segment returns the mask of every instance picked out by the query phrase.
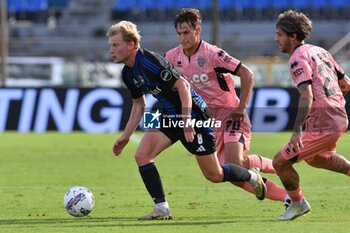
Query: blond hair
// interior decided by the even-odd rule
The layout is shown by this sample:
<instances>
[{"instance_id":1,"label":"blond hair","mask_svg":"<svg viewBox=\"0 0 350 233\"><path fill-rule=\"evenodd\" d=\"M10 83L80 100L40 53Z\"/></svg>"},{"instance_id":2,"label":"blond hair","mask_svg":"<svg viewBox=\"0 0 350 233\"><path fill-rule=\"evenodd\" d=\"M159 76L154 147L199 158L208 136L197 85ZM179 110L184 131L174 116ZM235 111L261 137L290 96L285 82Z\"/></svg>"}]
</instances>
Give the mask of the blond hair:
<instances>
[{"instance_id":1,"label":"blond hair","mask_svg":"<svg viewBox=\"0 0 350 233\"><path fill-rule=\"evenodd\" d=\"M129 21L120 21L120 22L111 26L108 31L107 34L108 37L111 37L117 34L118 33L122 33L123 40L126 42L134 42L135 46L136 49L140 48L141 35L140 35L138 29L137 31L137 26L133 23Z\"/></svg>"}]
</instances>

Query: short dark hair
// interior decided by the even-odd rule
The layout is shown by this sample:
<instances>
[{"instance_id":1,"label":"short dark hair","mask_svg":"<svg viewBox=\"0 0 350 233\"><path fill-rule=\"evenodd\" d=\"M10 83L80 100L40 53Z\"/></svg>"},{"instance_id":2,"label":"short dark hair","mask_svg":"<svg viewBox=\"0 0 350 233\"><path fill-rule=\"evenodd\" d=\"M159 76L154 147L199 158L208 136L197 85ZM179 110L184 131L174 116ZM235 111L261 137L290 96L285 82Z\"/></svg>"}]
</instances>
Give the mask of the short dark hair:
<instances>
[{"instance_id":1,"label":"short dark hair","mask_svg":"<svg viewBox=\"0 0 350 233\"><path fill-rule=\"evenodd\" d=\"M292 10L288 10L284 12L280 14L279 14L277 23L276 24L276 28L280 28L281 29L289 36L293 35L291 34L296 34L298 40L301 41L309 37L312 29L312 22L306 15L301 12L299 12Z\"/></svg>"},{"instance_id":2,"label":"short dark hair","mask_svg":"<svg viewBox=\"0 0 350 233\"><path fill-rule=\"evenodd\" d=\"M181 24L185 22L189 23L194 29L199 28L197 27L201 25L201 22L202 18L199 10L194 8L182 8L179 12L175 17L174 22L174 27L176 28L178 24Z\"/></svg>"}]
</instances>

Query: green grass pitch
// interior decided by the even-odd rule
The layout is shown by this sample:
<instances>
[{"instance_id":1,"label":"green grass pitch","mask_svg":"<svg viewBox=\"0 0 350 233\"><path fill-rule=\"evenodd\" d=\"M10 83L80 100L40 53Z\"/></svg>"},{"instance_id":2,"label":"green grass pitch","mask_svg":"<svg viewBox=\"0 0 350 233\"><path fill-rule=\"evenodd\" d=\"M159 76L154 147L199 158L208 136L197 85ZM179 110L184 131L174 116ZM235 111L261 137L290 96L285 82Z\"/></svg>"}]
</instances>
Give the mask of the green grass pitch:
<instances>
[{"instance_id":1,"label":"green grass pitch","mask_svg":"<svg viewBox=\"0 0 350 233\"><path fill-rule=\"evenodd\" d=\"M33 134L21 134L13 132L0 133L0 232L85 232L137 232L148 233L155 232L176 233L247 232L318 232L349 232L350 224L350 200L349 196L350 186L349 178L344 175L309 167L303 162L295 166L300 175L302 188L312 208L312 213L290 222L276 222L275 219L284 211L282 202L275 202L267 200L259 201L253 196L227 183L221 184L212 184L204 179L193 156L184 150L181 144L176 144L161 154L155 162L162 177L165 190L174 218L172 221L137 221L137 217L152 210L154 204L145 189L140 177L133 156L142 133L136 133L121 155L116 157L110 152L117 134L86 134L82 133L62 134L55 133ZM74 218L67 214L63 207L63 197L67 189L76 185L85 186L93 191L96 201L95 208L89 216L82 218ZM291 133L278 133L274 134L254 134L250 153L259 153L271 158L289 139ZM350 159L350 133L346 133L338 144L338 152ZM276 175L266 175L279 184L281 183Z\"/></svg>"}]
</instances>

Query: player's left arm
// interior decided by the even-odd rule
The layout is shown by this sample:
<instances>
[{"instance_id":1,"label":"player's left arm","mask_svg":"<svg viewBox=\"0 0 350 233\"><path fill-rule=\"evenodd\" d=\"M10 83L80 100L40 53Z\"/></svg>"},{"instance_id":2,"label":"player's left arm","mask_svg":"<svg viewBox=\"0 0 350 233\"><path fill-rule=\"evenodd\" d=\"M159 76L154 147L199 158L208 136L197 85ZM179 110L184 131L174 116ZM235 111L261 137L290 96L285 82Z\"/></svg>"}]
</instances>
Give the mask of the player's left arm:
<instances>
[{"instance_id":1,"label":"player's left arm","mask_svg":"<svg viewBox=\"0 0 350 233\"><path fill-rule=\"evenodd\" d=\"M238 111L235 113L238 118L237 120L243 121L244 115L250 99L254 83L254 74L246 65L242 64L241 65L236 73L237 76L239 76L241 83L240 102Z\"/></svg>"},{"instance_id":2,"label":"player's left arm","mask_svg":"<svg viewBox=\"0 0 350 233\"><path fill-rule=\"evenodd\" d=\"M185 80L182 76L177 79L177 80L172 87L178 90L179 96L181 101L182 113L182 117L185 123L184 133L187 142L192 142L194 139L195 131L191 126L187 124L191 119L192 104L192 100L189 81Z\"/></svg>"}]
</instances>

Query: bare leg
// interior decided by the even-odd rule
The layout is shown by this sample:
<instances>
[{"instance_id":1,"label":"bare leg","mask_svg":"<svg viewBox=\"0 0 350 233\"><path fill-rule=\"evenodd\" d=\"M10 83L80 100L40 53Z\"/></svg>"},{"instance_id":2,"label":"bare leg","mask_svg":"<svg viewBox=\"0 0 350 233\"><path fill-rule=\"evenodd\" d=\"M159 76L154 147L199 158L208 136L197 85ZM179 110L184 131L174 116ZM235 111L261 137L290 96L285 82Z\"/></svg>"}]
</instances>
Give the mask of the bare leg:
<instances>
[{"instance_id":1,"label":"bare leg","mask_svg":"<svg viewBox=\"0 0 350 233\"><path fill-rule=\"evenodd\" d=\"M306 160L307 163L312 166L317 168L321 168L340 173L350 176L350 161L349 161L343 156L339 154L334 154L328 157L321 156L317 156L311 159Z\"/></svg>"},{"instance_id":2,"label":"bare leg","mask_svg":"<svg viewBox=\"0 0 350 233\"><path fill-rule=\"evenodd\" d=\"M299 189L299 183L300 181L299 176L295 169L293 167L294 162L290 161L291 160L286 160L282 157L281 152L278 152L275 156L273 162L273 164L278 176L279 176L282 183L287 191L291 191Z\"/></svg>"},{"instance_id":3,"label":"bare leg","mask_svg":"<svg viewBox=\"0 0 350 233\"><path fill-rule=\"evenodd\" d=\"M210 155L200 156L196 156L197 162L202 172L206 179L214 183L223 182L224 176L223 170L218 161L216 154L212 154Z\"/></svg>"},{"instance_id":4,"label":"bare leg","mask_svg":"<svg viewBox=\"0 0 350 233\"><path fill-rule=\"evenodd\" d=\"M155 131L151 132L147 131L144 135L139 145L135 155L135 159L137 163L138 166L143 166L151 162L153 162L157 155L171 145L171 143L170 139L165 136L164 134L159 131Z\"/></svg>"}]
</instances>

